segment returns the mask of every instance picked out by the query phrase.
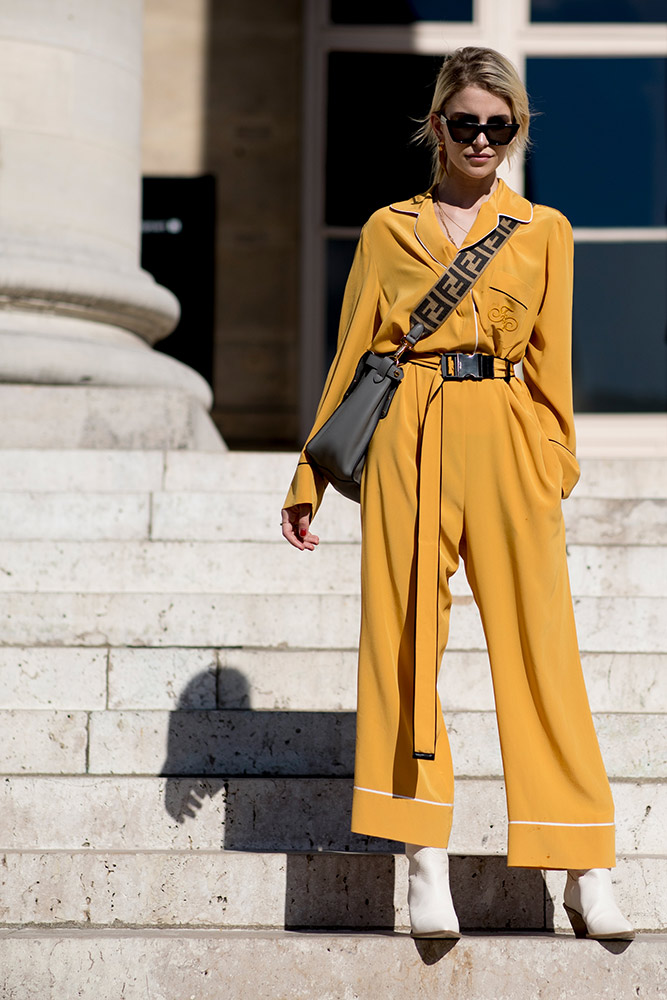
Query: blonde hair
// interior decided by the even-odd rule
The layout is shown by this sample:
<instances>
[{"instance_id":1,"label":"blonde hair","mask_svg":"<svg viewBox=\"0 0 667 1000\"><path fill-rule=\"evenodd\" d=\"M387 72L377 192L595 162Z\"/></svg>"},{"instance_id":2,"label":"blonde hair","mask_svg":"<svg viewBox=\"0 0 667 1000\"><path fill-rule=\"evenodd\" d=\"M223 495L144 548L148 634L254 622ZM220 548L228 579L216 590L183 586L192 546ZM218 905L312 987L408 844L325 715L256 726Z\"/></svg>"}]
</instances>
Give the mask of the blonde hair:
<instances>
[{"instance_id":1,"label":"blonde hair","mask_svg":"<svg viewBox=\"0 0 667 1000\"><path fill-rule=\"evenodd\" d=\"M431 114L441 112L448 100L468 86L476 86L504 99L510 106L514 121L519 123L519 130L511 144L508 159L515 153L528 147L530 115L528 95L515 67L508 59L494 49L469 46L458 49L446 57L437 77L431 107L414 136L414 141L427 143L432 149L432 183L439 183L446 171L446 163L441 161L439 145L441 141L434 129L431 120Z\"/></svg>"}]
</instances>

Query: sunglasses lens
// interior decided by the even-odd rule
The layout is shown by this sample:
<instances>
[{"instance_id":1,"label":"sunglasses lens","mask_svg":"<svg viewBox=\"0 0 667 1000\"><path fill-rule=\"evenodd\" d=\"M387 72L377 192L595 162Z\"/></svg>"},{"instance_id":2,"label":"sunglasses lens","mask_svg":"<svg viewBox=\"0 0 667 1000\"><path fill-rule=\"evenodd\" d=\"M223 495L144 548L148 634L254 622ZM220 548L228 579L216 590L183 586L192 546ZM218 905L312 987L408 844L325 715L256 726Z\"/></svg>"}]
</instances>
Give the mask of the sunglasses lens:
<instances>
[{"instance_id":1,"label":"sunglasses lens","mask_svg":"<svg viewBox=\"0 0 667 1000\"><path fill-rule=\"evenodd\" d=\"M485 130L488 140L491 145L505 145L509 143L517 130L516 125L487 125Z\"/></svg>"},{"instance_id":2,"label":"sunglasses lens","mask_svg":"<svg viewBox=\"0 0 667 1000\"><path fill-rule=\"evenodd\" d=\"M458 143L472 143L475 139L478 133L478 125L447 121L447 125L452 140Z\"/></svg>"}]
</instances>

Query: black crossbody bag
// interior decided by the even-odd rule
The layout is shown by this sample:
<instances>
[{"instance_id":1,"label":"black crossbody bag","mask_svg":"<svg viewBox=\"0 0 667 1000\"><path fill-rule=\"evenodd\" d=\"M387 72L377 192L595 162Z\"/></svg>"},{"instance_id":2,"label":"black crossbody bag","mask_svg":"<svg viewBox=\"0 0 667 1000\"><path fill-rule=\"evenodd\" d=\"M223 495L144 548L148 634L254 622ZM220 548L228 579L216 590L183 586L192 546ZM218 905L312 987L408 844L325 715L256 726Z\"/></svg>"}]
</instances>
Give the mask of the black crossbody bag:
<instances>
[{"instance_id":1,"label":"black crossbody bag","mask_svg":"<svg viewBox=\"0 0 667 1000\"><path fill-rule=\"evenodd\" d=\"M400 361L402 354L425 336L436 331L469 292L493 258L505 244L520 223L511 217L500 216L498 226L477 243L460 251L450 265L411 314L409 331L402 339L396 351L388 356L368 351L361 357L352 380L342 400L332 415L307 444L305 450L308 458L337 491L359 503L361 478L368 447L378 423L386 414L403 377Z\"/></svg>"}]
</instances>

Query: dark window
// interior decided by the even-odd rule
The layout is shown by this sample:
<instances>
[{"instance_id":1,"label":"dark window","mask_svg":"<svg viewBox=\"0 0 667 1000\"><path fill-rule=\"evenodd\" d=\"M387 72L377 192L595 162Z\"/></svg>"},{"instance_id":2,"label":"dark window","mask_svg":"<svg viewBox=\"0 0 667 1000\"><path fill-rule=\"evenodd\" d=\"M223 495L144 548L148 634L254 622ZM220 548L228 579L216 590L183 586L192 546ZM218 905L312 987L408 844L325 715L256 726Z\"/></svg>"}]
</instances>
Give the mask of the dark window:
<instances>
[{"instance_id":1,"label":"dark window","mask_svg":"<svg viewBox=\"0 0 667 1000\"><path fill-rule=\"evenodd\" d=\"M472 0L384 0L380 3L375 0L331 0L331 22L339 24L408 24L420 21L472 21Z\"/></svg>"},{"instance_id":2,"label":"dark window","mask_svg":"<svg viewBox=\"0 0 667 1000\"><path fill-rule=\"evenodd\" d=\"M586 412L664 411L667 406L667 298L663 278L667 270L667 246L663 243L631 243L619 244L577 243L575 250L575 274L573 368L575 409Z\"/></svg>"},{"instance_id":3,"label":"dark window","mask_svg":"<svg viewBox=\"0 0 667 1000\"><path fill-rule=\"evenodd\" d=\"M526 166L526 193L531 200L556 207L565 213L575 227L639 227L664 225L667 194L667 153L663 136L666 109L665 88L667 60L659 58L531 58L527 60L527 85L533 107L539 112L530 127L534 146Z\"/></svg>"},{"instance_id":4,"label":"dark window","mask_svg":"<svg viewBox=\"0 0 667 1000\"><path fill-rule=\"evenodd\" d=\"M328 370L336 351L340 314L345 286L352 263L357 243L357 239L329 239L326 245L327 284L325 365L325 369Z\"/></svg>"},{"instance_id":5,"label":"dark window","mask_svg":"<svg viewBox=\"0 0 667 1000\"><path fill-rule=\"evenodd\" d=\"M175 330L167 337L155 345L157 349L187 364L212 383L214 311L215 181L210 175L197 178L149 177L143 178L143 213L141 255L141 266L178 297L181 307L181 318Z\"/></svg>"},{"instance_id":6,"label":"dark window","mask_svg":"<svg viewBox=\"0 0 667 1000\"><path fill-rule=\"evenodd\" d=\"M531 20L535 22L570 22L579 23L584 22L659 23L665 19L665 0L531 0Z\"/></svg>"},{"instance_id":7,"label":"dark window","mask_svg":"<svg viewBox=\"0 0 667 1000\"><path fill-rule=\"evenodd\" d=\"M435 81L443 59L437 57L409 55L332 52L329 57L328 114L326 173L326 223L335 226L361 226L372 212L383 205L408 197L429 187L431 155L425 146L412 144L411 138L418 125L416 119L428 113Z\"/></svg>"}]
</instances>

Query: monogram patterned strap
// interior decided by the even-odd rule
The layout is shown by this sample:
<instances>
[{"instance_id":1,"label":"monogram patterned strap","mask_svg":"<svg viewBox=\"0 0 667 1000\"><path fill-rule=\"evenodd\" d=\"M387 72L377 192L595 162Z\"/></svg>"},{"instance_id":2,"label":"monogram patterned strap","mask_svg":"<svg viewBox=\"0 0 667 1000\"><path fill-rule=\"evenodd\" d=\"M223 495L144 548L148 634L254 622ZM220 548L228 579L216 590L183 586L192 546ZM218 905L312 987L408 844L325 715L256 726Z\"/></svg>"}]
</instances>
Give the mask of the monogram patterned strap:
<instances>
[{"instance_id":1,"label":"monogram patterned strap","mask_svg":"<svg viewBox=\"0 0 667 1000\"><path fill-rule=\"evenodd\" d=\"M490 262L521 223L517 220L509 217L501 216L497 227L479 242L459 252L452 263L415 309L411 316L411 326L421 324L424 329L424 334L433 332L441 326L473 286Z\"/></svg>"}]
</instances>

